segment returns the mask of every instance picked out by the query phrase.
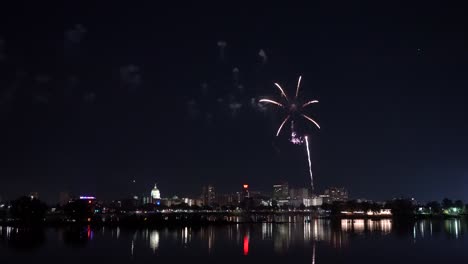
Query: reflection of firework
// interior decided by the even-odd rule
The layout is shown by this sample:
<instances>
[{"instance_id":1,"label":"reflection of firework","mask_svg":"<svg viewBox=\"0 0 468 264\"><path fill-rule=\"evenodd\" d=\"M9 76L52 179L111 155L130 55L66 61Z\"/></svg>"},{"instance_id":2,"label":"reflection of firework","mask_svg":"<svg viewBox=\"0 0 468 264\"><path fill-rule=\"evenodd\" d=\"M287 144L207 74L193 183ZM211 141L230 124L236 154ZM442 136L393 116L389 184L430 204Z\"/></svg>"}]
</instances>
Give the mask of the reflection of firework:
<instances>
[{"instance_id":1,"label":"reflection of firework","mask_svg":"<svg viewBox=\"0 0 468 264\"><path fill-rule=\"evenodd\" d=\"M291 121L291 137L290 141L294 144L302 144L303 140L297 132L294 127L294 120L301 117L313 123L316 127L320 129L319 125L314 119L307 115L303 113L306 107L312 104L318 103L318 100L311 100L304 103L298 98L299 93L301 80L301 76L300 76L297 84L296 93L294 99L290 99L287 95L283 88L277 83L274 84L281 91L281 98L284 98L284 102L281 102L269 99L260 99L259 102L263 103L267 103L275 105L287 111L287 115L286 116L280 125L277 131L276 136L278 136L282 130L283 126L289 121Z\"/></svg>"},{"instance_id":2,"label":"reflection of firework","mask_svg":"<svg viewBox=\"0 0 468 264\"><path fill-rule=\"evenodd\" d=\"M283 126L289 121L291 121L291 136L290 141L294 144L301 145L305 140L308 159L309 171L309 176L310 174L312 192L314 191L313 176L311 167L311 163L309 145L309 141L307 136L303 137L297 133L296 129L294 125L297 118L301 117L314 124L318 128L320 129L320 125L311 117L303 113L304 109L309 105L318 103L318 100L311 100L304 103L298 98L300 87L301 79L301 75L298 80L296 91L294 99L290 99L287 95L282 87L277 83L274 84L281 91L281 98L285 97L284 98L283 102L281 102L269 99L260 99L259 102L271 104L281 108L287 111L287 115L286 116L280 125L277 131L276 136L278 136L282 130Z\"/></svg>"}]
</instances>

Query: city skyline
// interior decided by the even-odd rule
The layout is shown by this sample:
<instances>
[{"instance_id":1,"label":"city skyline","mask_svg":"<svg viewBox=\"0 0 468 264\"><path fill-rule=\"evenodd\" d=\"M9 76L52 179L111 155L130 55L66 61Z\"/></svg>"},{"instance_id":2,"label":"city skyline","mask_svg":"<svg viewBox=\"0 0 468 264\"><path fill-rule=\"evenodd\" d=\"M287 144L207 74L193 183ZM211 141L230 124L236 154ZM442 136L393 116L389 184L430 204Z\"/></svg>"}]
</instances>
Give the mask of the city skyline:
<instances>
[{"instance_id":1,"label":"city skyline","mask_svg":"<svg viewBox=\"0 0 468 264\"><path fill-rule=\"evenodd\" d=\"M413 3L383 7L370 4L344 4L339 8L327 2L301 6L281 5L240 4L211 12L212 6L199 3L185 10L176 5L148 3L136 5L96 3L92 5L58 6L51 3L32 3L27 9L17 2L3 10L0 23L11 26L0 28L0 152L0 196L10 199L36 191L47 201L57 200L59 192L92 193L104 198L123 197L135 189L143 189L157 181L168 193L194 195L204 184L212 184L221 191L247 183L254 189L267 190L271 183L286 181L295 186L306 186L310 179L304 146L290 145L286 134L275 137L275 133L284 116L258 105L258 99L271 95L275 82L294 91L298 76L303 76L301 92L305 98L317 98L321 103L313 108L322 131L308 130L315 187L321 192L328 186L346 186L353 196L379 200L395 197L415 197L423 201L440 200L445 197L468 200L467 160L468 130L467 113L468 57L464 24L468 24L463 8L455 8L447 4Z\"/></svg>"}]
</instances>

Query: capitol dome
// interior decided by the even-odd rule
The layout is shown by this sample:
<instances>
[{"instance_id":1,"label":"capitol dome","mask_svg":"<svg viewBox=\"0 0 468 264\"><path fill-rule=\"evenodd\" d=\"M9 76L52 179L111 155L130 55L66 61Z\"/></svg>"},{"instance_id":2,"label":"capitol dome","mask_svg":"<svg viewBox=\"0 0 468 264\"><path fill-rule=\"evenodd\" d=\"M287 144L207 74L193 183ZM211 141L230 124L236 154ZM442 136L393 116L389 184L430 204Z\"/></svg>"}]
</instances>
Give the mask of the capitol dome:
<instances>
[{"instance_id":1,"label":"capitol dome","mask_svg":"<svg viewBox=\"0 0 468 264\"><path fill-rule=\"evenodd\" d=\"M155 185L151 192L151 198L154 199L159 199L161 198L159 188L158 190L156 183Z\"/></svg>"}]
</instances>

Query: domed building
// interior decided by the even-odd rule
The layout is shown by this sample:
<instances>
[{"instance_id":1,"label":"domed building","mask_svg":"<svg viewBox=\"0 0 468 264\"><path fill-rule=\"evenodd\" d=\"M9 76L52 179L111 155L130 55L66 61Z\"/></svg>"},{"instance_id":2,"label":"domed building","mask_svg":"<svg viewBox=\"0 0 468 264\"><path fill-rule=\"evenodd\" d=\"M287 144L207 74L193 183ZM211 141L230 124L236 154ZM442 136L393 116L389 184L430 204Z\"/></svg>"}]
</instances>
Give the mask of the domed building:
<instances>
[{"instance_id":1,"label":"domed building","mask_svg":"<svg viewBox=\"0 0 468 264\"><path fill-rule=\"evenodd\" d=\"M160 192L158 188L157 189L157 185L156 183L154 187L151 191L151 197L153 201L158 200L162 199L161 198Z\"/></svg>"}]
</instances>

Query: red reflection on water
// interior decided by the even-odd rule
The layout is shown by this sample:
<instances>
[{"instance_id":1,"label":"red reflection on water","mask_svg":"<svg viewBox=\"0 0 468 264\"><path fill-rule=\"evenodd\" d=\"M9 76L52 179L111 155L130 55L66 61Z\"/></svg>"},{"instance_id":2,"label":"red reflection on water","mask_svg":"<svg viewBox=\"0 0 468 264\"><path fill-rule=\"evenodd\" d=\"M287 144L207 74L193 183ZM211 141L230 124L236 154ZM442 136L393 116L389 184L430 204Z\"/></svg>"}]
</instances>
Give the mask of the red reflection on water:
<instances>
[{"instance_id":1,"label":"red reflection on water","mask_svg":"<svg viewBox=\"0 0 468 264\"><path fill-rule=\"evenodd\" d=\"M89 224L87 227L87 236L88 240L92 240L93 238L93 230L92 232L91 228Z\"/></svg>"},{"instance_id":2,"label":"red reflection on water","mask_svg":"<svg viewBox=\"0 0 468 264\"><path fill-rule=\"evenodd\" d=\"M249 249L249 238L247 234L244 235L243 249L244 255L248 255Z\"/></svg>"}]
</instances>

